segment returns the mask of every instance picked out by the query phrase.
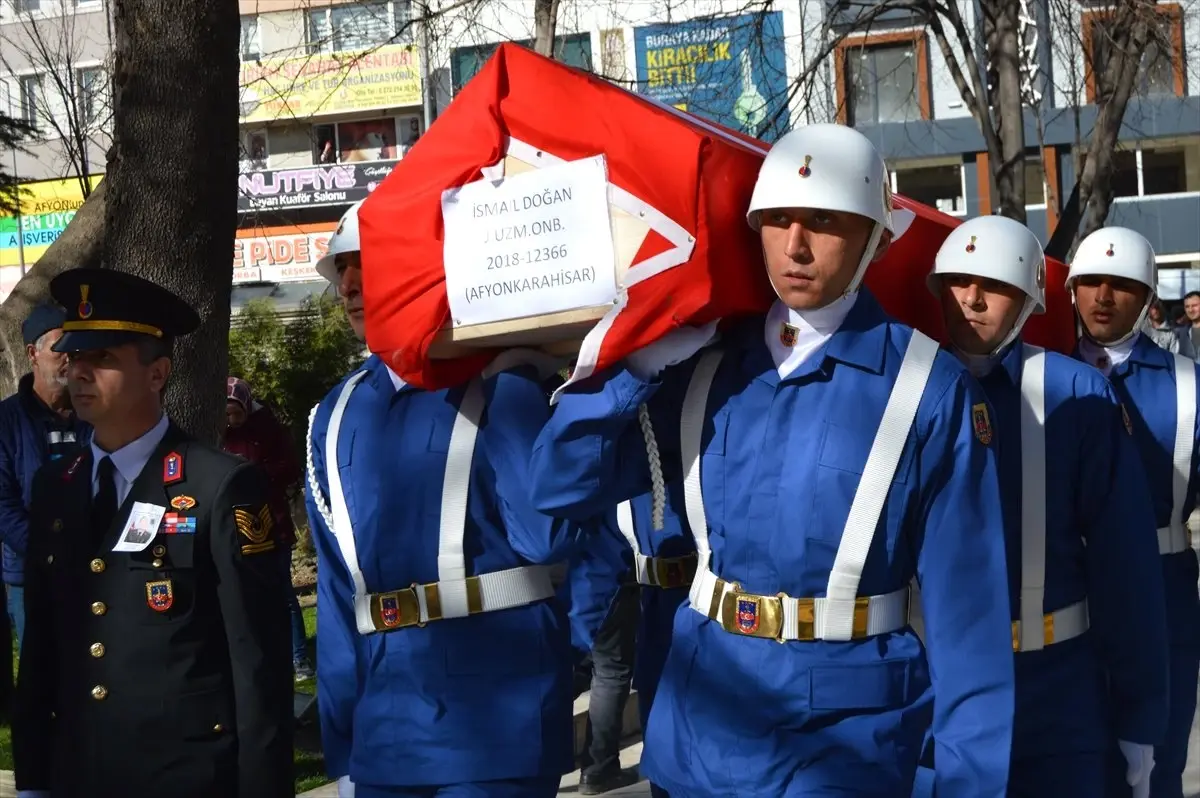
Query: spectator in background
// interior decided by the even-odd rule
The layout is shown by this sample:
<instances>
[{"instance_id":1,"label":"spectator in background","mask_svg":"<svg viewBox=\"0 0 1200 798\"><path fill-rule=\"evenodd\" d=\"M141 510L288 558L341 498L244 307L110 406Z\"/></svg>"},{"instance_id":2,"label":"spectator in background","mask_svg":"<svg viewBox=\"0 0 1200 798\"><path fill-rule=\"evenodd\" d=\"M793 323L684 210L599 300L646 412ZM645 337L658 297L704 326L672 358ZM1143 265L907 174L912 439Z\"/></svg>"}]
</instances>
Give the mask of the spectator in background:
<instances>
[{"instance_id":1,"label":"spectator in background","mask_svg":"<svg viewBox=\"0 0 1200 798\"><path fill-rule=\"evenodd\" d=\"M1191 345L1194 358L1200 351L1200 291L1191 291L1183 297L1183 309L1186 316L1186 326L1183 332L1188 341Z\"/></svg>"},{"instance_id":2,"label":"spectator in background","mask_svg":"<svg viewBox=\"0 0 1200 798\"><path fill-rule=\"evenodd\" d=\"M297 681L314 677L314 671L306 651L306 637L302 613L290 577L290 548L297 540L290 510L289 493L303 475L287 430L268 408L254 400L248 382L229 376L227 383L227 428L224 440L224 449L259 465L267 474L269 485L269 504L281 542L289 547L289 552L281 559L288 571L287 597L291 610L293 664Z\"/></svg>"},{"instance_id":3,"label":"spectator in background","mask_svg":"<svg viewBox=\"0 0 1200 798\"><path fill-rule=\"evenodd\" d=\"M1156 345L1172 353L1177 353L1194 360L1196 355L1188 329L1178 329L1168 320L1163 302L1156 299L1149 306L1147 318L1144 323L1144 332Z\"/></svg>"},{"instance_id":4,"label":"spectator in background","mask_svg":"<svg viewBox=\"0 0 1200 798\"><path fill-rule=\"evenodd\" d=\"M58 459L82 444L87 438L88 426L74 417L66 387L67 355L50 349L63 335L64 312L57 305L43 304L34 308L22 325L22 333L32 372L20 378L16 393L0 402L0 538L3 542L3 575L8 615L20 646L24 630L24 560L29 532L29 506L34 475L44 463Z\"/></svg>"}]
</instances>

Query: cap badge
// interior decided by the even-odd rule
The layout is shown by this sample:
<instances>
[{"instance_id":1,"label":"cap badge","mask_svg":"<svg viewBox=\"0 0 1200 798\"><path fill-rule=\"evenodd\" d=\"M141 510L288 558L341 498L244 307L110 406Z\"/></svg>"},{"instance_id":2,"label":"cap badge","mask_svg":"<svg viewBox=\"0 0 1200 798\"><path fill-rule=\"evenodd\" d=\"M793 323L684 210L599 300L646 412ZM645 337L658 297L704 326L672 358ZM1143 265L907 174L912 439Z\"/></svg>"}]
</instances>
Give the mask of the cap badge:
<instances>
[{"instance_id":1,"label":"cap badge","mask_svg":"<svg viewBox=\"0 0 1200 798\"><path fill-rule=\"evenodd\" d=\"M801 178L808 178L811 174L810 164L812 160L812 155L805 155L803 165L799 168L798 173Z\"/></svg>"},{"instance_id":2,"label":"cap badge","mask_svg":"<svg viewBox=\"0 0 1200 798\"><path fill-rule=\"evenodd\" d=\"M81 319L88 319L93 315L94 307L88 300L90 290L90 286L85 284L80 286L81 300L77 308L78 314Z\"/></svg>"},{"instance_id":3,"label":"cap badge","mask_svg":"<svg viewBox=\"0 0 1200 798\"><path fill-rule=\"evenodd\" d=\"M970 240L965 249L966 253L972 253L976 251L975 243L977 239L975 235L970 236Z\"/></svg>"},{"instance_id":4,"label":"cap badge","mask_svg":"<svg viewBox=\"0 0 1200 798\"><path fill-rule=\"evenodd\" d=\"M1111 242L1106 252L1107 257L1112 257L1115 255L1114 246Z\"/></svg>"}]
</instances>

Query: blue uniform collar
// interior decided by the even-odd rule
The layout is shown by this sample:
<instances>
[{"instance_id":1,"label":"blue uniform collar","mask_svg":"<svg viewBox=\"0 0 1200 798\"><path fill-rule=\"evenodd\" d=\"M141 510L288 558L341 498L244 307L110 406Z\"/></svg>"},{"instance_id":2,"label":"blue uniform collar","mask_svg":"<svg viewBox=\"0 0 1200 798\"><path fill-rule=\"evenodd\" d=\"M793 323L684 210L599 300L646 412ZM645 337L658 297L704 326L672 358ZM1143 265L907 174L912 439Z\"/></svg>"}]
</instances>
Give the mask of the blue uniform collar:
<instances>
[{"instance_id":1,"label":"blue uniform collar","mask_svg":"<svg viewBox=\"0 0 1200 798\"><path fill-rule=\"evenodd\" d=\"M858 298L841 325L825 345L786 378L784 382L804 377L823 367L826 360L835 360L875 374L883 373L884 354L887 341L887 325L891 320L868 290L860 289ZM763 316L757 316L740 325L731 336L735 348L740 350L743 373L775 386L781 383L775 364L763 339Z\"/></svg>"},{"instance_id":2,"label":"blue uniform collar","mask_svg":"<svg viewBox=\"0 0 1200 798\"><path fill-rule=\"evenodd\" d=\"M1136 362L1147 367L1165 369L1169 368L1174 356L1169 352L1156 344L1145 334L1139 333L1129 358L1126 362L1117 367L1118 371L1129 362Z\"/></svg>"},{"instance_id":3,"label":"blue uniform collar","mask_svg":"<svg viewBox=\"0 0 1200 798\"><path fill-rule=\"evenodd\" d=\"M1019 385L1022 373L1024 354L1024 348L1022 339L1019 335L1002 355L999 362L999 369L1004 371L1014 385Z\"/></svg>"}]
</instances>

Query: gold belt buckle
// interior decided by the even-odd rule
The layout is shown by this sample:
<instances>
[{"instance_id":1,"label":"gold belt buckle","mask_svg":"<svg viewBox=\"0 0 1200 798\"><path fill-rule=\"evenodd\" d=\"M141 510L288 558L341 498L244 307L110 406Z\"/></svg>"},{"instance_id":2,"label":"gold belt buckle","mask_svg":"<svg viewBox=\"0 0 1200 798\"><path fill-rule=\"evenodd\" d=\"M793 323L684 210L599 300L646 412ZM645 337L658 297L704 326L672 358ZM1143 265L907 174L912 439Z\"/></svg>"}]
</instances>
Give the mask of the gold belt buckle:
<instances>
[{"instance_id":1,"label":"gold belt buckle","mask_svg":"<svg viewBox=\"0 0 1200 798\"><path fill-rule=\"evenodd\" d=\"M377 631L385 632L397 629L425 625L420 619L420 607L416 591L420 587L415 585L406 589L373 595L371 599L371 614L373 623Z\"/></svg>"},{"instance_id":2,"label":"gold belt buckle","mask_svg":"<svg viewBox=\"0 0 1200 798\"><path fill-rule=\"evenodd\" d=\"M1047 614L1043 616L1043 647L1055 643L1055 635L1053 614ZM1014 652L1020 652L1020 634L1021 622L1018 620L1012 622L1012 646Z\"/></svg>"},{"instance_id":3,"label":"gold belt buckle","mask_svg":"<svg viewBox=\"0 0 1200 798\"><path fill-rule=\"evenodd\" d=\"M690 585L695 576L697 559L696 555L687 555L682 557L666 558L658 557L654 558L654 579L656 586L666 589L678 588Z\"/></svg>"},{"instance_id":4,"label":"gold belt buckle","mask_svg":"<svg viewBox=\"0 0 1200 798\"><path fill-rule=\"evenodd\" d=\"M736 583L732 583L733 588L722 597L722 626L725 631L735 634L775 640L782 642L783 621L782 600L779 596L765 596L741 593Z\"/></svg>"}]
</instances>

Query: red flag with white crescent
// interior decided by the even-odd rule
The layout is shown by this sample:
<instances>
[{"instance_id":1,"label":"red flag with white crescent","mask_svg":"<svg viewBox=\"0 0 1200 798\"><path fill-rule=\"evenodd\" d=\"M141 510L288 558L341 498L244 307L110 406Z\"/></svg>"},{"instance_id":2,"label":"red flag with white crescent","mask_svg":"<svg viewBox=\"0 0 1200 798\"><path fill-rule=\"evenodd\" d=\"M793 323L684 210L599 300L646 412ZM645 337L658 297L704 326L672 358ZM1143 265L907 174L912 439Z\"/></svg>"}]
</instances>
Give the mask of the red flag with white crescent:
<instances>
[{"instance_id":1,"label":"red flag with white crescent","mask_svg":"<svg viewBox=\"0 0 1200 798\"><path fill-rule=\"evenodd\" d=\"M768 145L631 92L513 44L504 44L364 203L359 214L368 345L406 381L429 390L456 385L480 373L501 349L489 349L445 360L429 356L435 339L451 320L443 260L444 234L442 191L500 175L506 157L535 168L601 155L606 157L612 207L630 218L636 250L622 280L623 295L586 336L576 361L575 379L604 370L677 326L765 311L775 298L763 268L759 238L744 221L750 195ZM925 281L940 243L961 220L896 195L897 219L912 220L883 260L871 266L865 282L890 314L940 340L944 337L939 308ZM1074 346L1074 325L1062 263L1048 263L1047 315L1030 319L1026 340L1065 353Z\"/></svg>"}]
</instances>

